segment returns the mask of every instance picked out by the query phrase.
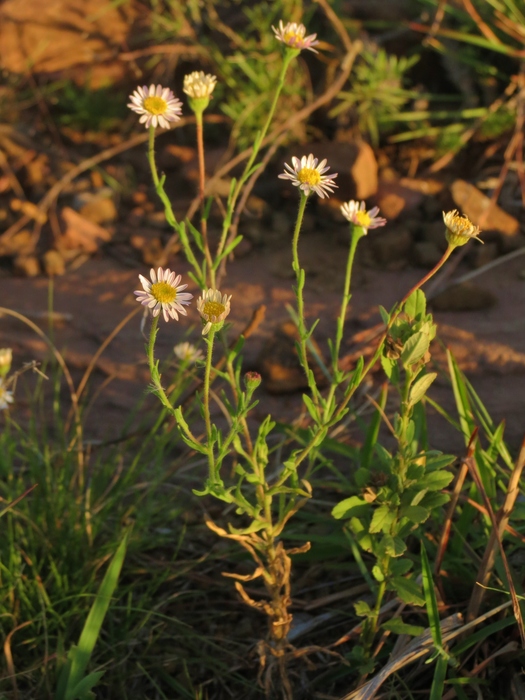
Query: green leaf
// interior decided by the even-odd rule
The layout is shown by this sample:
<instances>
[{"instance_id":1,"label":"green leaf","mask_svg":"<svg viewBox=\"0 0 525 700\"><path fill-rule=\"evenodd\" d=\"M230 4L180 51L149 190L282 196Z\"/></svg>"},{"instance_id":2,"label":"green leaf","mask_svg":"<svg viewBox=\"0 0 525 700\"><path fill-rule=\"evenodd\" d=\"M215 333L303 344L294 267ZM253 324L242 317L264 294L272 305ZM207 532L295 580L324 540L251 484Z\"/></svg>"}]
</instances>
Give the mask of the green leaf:
<instances>
[{"instance_id":1,"label":"green leaf","mask_svg":"<svg viewBox=\"0 0 525 700\"><path fill-rule=\"evenodd\" d=\"M379 311L382 319L385 325L389 325L388 324L390 320L390 315L388 311L382 306L380 305L379 307Z\"/></svg>"},{"instance_id":2,"label":"green leaf","mask_svg":"<svg viewBox=\"0 0 525 700\"><path fill-rule=\"evenodd\" d=\"M383 546L385 550L385 553L394 558L401 556L404 554L407 548L405 542L398 537L394 537L390 535L386 535L383 540Z\"/></svg>"},{"instance_id":3,"label":"green leaf","mask_svg":"<svg viewBox=\"0 0 525 700\"><path fill-rule=\"evenodd\" d=\"M410 505L401 509L401 516L407 518L416 524L419 524L426 521L430 515L430 511L428 509L418 505Z\"/></svg>"},{"instance_id":4,"label":"green leaf","mask_svg":"<svg viewBox=\"0 0 525 700\"><path fill-rule=\"evenodd\" d=\"M344 519L352 517L365 517L369 514L371 507L365 500L357 496L352 496L338 503L332 510L332 516L336 519Z\"/></svg>"},{"instance_id":5,"label":"green leaf","mask_svg":"<svg viewBox=\"0 0 525 700\"><path fill-rule=\"evenodd\" d=\"M363 601L357 601L354 605L355 611L357 616L362 617L368 617L371 612L370 606L367 602Z\"/></svg>"},{"instance_id":6,"label":"green leaf","mask_svg":"<svg viewBox=\"0 0 525 700\"><path fill-rule=\"evenodd\" d=\"M439 491L445 488L452 481L454 477L453 473L442 470L426 473L425 475L418 484L422 489L426 489L430 491Z\"/></svg>"},{"instance_id":7,"label":"green leaf","mask_svg":"<svg viewBox=\"0 0 525 700\"><path fill-rule=\"evenodd\" d=\"M456 455L440 454L435 456L429 457L426 458L426 469L428 472L437 470L442 469L448 466L453 463L456 459Z\"/></svg>"},{"instance_id":8,"label":"green leaf","mask_svg":"<svg viewBox=\"0 0 525 700\"><path fill-rule=\"evenodd\" d=\"M395 518L396 514L388 505L383 505L376 509L373 515L369 530L370 533L377 533L381 531L388 533L391 525Z\"/></svg>"},{"instance_id":9,"label":"green leaf","mask_svg":"<svg viewBox=\"0 0 525 700\"><path fill-rule=\"evenodd\" d=\"M401 356L401 361L404 366L409 366L414 364L422 358L428 350L430 342L430 337L428 333L419 331L410 337L405 344Z\"/></svg>"},{"instance_id":10,"label":"green leaf","mask_svg":"<svg viewBox=\"0 0 525 700\"><path fill-rule=\"evenodd\" d=\"M417 636L421 635L424 631L424 627L408 624L403 622L401 618L392 618L381 625L381 628L390 632L400 635L405 634L413 636Z\"/></svg>"},{"instance_id":11,"label":"green leaf","mask_svg":"<svg viewBox=\"0 0 525 700\"><path fill-rule=\"evenodd\" d=\"M388 379L391 379L396 362L395 360L392 360L382 355L380 359L382 367Z\"/></svg>"},{"instance_id":12,"label":"green leaf","mask_svg":"<svg viewBox=\"0 0 525 700\"><path fill-rule=\"evenodd\" d=\"M239 244L242 241L243 237L242 235L239 235L227 246L221 256L221 260L222 259L228 256Z\"/></svg>"},{"instance_id":13,"label":"green leaf","mask_svg":"<svg viewBox=\"0 0 525 700\"><path fill-rule=\"evenodd\" d=\"M428 373L416 381L414 385L412 386L410 391L408 400L410 405L414 405L420 401L426 393L429 388L437 376L437 373Z\"/></svg>"},{"instance_id":14,"label":"green leaf","mask_svg":"<svg viewBox=\"0 0 525 700\"><path fill-rule=\"evenodd\" d=\"M391 577L389 581L389 588L395 591L399 598L406 603L421 606L425 605L425 601L420 588L415 581L401 577Z\"/></svg>"},{"instance_id":15,"label":"green leaf","mask_svg":"<svg viewBox=\"0 0 525 700\"><path fill-rule=\"evenodd\" d=\"M401 559L400 558L390 561L390 569L391 575L400 577L405 575L412 569L413 563L410 559L406 558Z\"/></svg>"},{"instance_id":16,"label":"green leaf","mask_svg":"<svg viewBox=\"0 0 525 700\"><path fill-rule=\"evenodd\" d=\"M405 303L404 308L405 314L412 320L419 320L424 318L426 311L426 300L424 292L421 290L417 290L413 293L412 293Z\"/></svg>"},{"instance_id":17,"label":"green leaf","mask_svg":"<svg viewBox=\"0 0 525 700\"><path fill-rule=\"evenodd\" d=\"M450 496L447 494L435 492L426 493L422 500L421 500L420 504L427 508L431 511L449 502Z\"/></svg>"},{"instance_id":18,"label":"green leaf","mask_svg":"<svg viewBox=\"0 0 525 700\"><path fill-rule=\"evenodd\" d=\"M303 400L310 415L313 420L317 423L319 419L319 413L312 400L307 394L303 394Z\"/></svg>"}]
</instances>

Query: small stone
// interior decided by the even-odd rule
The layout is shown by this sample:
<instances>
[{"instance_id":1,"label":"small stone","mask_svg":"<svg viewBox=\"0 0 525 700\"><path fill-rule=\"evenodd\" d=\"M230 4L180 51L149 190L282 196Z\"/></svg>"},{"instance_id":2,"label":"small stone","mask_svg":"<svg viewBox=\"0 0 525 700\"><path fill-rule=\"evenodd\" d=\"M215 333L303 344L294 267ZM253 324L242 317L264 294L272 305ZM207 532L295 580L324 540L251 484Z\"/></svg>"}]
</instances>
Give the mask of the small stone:
<instances>
[{"instance_id":1,"label":"small stone","mask_svg":"<svg viewBox=\"0 0 525 700\"><path fill-rule=\"evenodd\" d=\"M437 295L431 300L431 304L434 310L439 311L474 311L487 309L497 304L497 298L487 289L469 282L465 282L446 289Z\"/></svg>"},{"instance_id":2,"label":"small stone","mask_svg":"<svg viewBox=\"0 0 525 700\"><path fill-rule=\"evenodd\" d=\"M42 260L45 272L49 277L60 276L65 273L65 261L61 254L56 250L51 249L44 254Z\"/></svg>"},{"instance_id":3,"label":"small stone","mask_svg":"<svg viewBox=\"0 0 525 700\"><path fill-rule=\"evenodd\" d=\"M413 251L414 263L419 266L431 269L437 264L443 255L443 251L432 241L420 241L414 244Z\"/></svg>"},{"instance_id":4,"label":"small stone","mask_svg":"<svg viewBox=\"0 0 525 700\"><path fill-rule=\"evenodd\" d=\"M506 212L478 189L473 185L459 178L451 185L451 192L454 202L464 216L468 217L474 224L480 226L481 230L493 230L497 231L505 236L512 237L517 235L519 230L519 223L517 219Z\"/></svg>"},{"instance_id":5,"label":"small stone","mask_svg":"<svg viewBox=\"0 0 525 700\"><path fill-rule=\"evenodd\" d=\"M402 212L405 213L414 210L422 201L423 195L419 192L402 185L400 182L395 182L380 180L377 193L375 200L381 211L381 215L389 220L397 218Z\"/></svg>"},{"instance_id":6,"label":"small stone","mask_svg":"<svg viewBox=\"0 0 525 700\"><path fill-rule=\"evenodd\" d=\"M37 257L33 255L29 256L19 255L13 260L13 265L15 273L21 276L28 277L37 277L40 273L40 265Z\"/></svg>"}]
</instances>

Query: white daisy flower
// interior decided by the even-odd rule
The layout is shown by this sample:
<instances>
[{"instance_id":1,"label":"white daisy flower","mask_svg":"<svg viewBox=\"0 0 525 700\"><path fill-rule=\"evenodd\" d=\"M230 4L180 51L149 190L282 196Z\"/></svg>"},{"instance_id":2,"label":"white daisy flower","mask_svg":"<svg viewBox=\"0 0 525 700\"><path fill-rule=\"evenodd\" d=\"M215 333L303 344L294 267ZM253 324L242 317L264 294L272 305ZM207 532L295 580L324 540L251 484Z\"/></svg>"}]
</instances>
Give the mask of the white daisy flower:
<instances>
[{"instance_id":1,"label":"white daisy flower","mask_svg":"<svg viewBox=\"0 0 525 700\"><path fill-rule=\"evenodd\" d=\"M204 358L202 351L189 342L182 342L174 346L174 353L178 359L189 364L193 364L200 360Z\"/></svg>"},{"instance_id":2,"label":"white daisy flower","mask_svg":"<svg viewBox=\"0 0 525 700\"><path fill-rule=\"evenodd\" d=\"M300 50L305 49L318 53L314 47L320 42L316 39L317 33L305 37L306 31L305 25L293 22L288 22L285 26L282 20L279 21L279 30L272 26L276 38L289 47Z\"/></svg>"},{"instance_id":3,"label":"white daisy flower","mask_svg":"<svg viewBox=\"0 0 525 700\"><path fill-rule=\"evenodd\" d=\"M184 76L183 92L192 98L207 98L211 97L217 81L217 77L210 74L206 74L202 71L196 71Z\"/></svg>"},{"instance_id":4,"label":"white daisy flower","mask_svg":"<svg viewBox=\"0 0 525 700\"><path fill-rule=\"evenodd\" d=\"M379 207L374 207L370 210L366 212L366 205L364 201L359 202L354 200L349 201L341 206L341 211L343 215L348 221L356 226L361 227L366 235L369 229L377 228L383 226L387 223L387 219L376 216L379 212Z\"/></svg>"},{"instance_id":5,"label":"white daisy flower","mask_svg":"<svg viewBox=\"0 0 525 700\"><path fill-rule=\"evenodd\" d=\"M7 390L3 381L0 379L0 410L4 410L8 409L10 404L14 402L13 392Z\"/></svg>"},{"instance_id":6,"label":"white daisy flower","mask_svg":"<svg viewBox=\"0 0 525 700\"><path fill-rule=\"evenodd\" d=\"M330 169L326 166L327 160L325 159L318 164L318 159L311 154L307 156L303 156L300 160L296 157L292 157L293 168L285 163L285 172L277 177L281 179L286 179L291 181L293 185L298 187L308 196L314 191L320 198L328 197L337 186L333 181L337 176L337 173L326 175L323 174Z\"/></svg>"},{"instance_id":7,"label":"white daisy flower","mask_svg":"<svg viewBox=\"0 0 525 700\"><path fill-rule=\"evenodd\" d=\"M168 322L170 317L178 321L178 314L187 315L184 305L189 305L189 304L194 295L181 291L187 288L188 284L180 285L181 275L177 275L169 269L164 270L160 266L156 272L153 268L150 271L151 282L143 276L138 275L144 289L133 292L137 297L137 301L150 309L154 317L158 316L162 310L165 321Z\"/></svg>"},{"instance_id":8,"label":"white daisy flower","mask_svg":"<svg viewBox=\"0 0 525 700\"><path fill-rule=\"evenodd\" d=\"M210 289L202 293L202 295L197 301L197 308L201 316L206 323L201 334L206 335L210 330L212 326L223 322L230 312L230 305L231 295L221 295L221 291Z\"/></svg>"},{"instance_id":9,"label":"white daisy flower","mask_svg":"<svg viewBox=\"0 0 525 700\"><path fill-rule=\"evenodd\" d=\"M475 239L482 243L484 242L479 239L480 228L476 226L466 217L460 216L457 210L453 210L447 213L443 212L443 219L447 230L445 235L449 244L455 247L464 245L472 239Z\"/></svg>"},{"instance_id":10,"label":"white daisy flower","mask_svg":"<svg viewBox=\"0 0 525 700\"><path fill-rule=\"evenodd\" d=\"M175 97L172 91L168 88L164 88L160 85L153 85L138 87L133 94L129 96L130 102L127 106L133 111L141 115L139 122L144 123L146 128L159 126L166 129L170 128L170 122L178 121L182 112L182 102Z\"/></svg>"}]
</instances>

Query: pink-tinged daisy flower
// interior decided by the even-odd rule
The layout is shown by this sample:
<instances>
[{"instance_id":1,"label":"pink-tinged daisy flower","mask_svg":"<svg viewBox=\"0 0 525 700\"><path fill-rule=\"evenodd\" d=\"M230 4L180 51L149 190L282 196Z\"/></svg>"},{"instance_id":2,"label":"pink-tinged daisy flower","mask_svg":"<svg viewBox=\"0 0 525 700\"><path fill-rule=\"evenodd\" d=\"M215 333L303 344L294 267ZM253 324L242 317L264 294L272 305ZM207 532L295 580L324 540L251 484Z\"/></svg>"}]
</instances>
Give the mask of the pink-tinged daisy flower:
<instances>
[{"instance_id":1,"label":"pink-tinged daisy flower","mask_svg":"<svg viewBox=\"0 0 525 700\"><path fill-rule=\"evenodd\" d=\"M146 128L159 126L166 129L170 128L170 122L178 121L182 112L182 102L175 97L172 91L168 88L164 88L160 85L153 85L148 86L139 86L129 98L131 101L127 106L133 111L141 115L139 122L144 123Z\"/></svg>"},{"instance_id":2,"label":"pink-tinged daisy flower","mask_svg":"<svg viewBox=\"0 0 525 700\"><path fill-rule=\"evenodd\" d=\"M178 314L187 315L184 305L189 305L190 301L193 297L193 294L182 292L188 285L180 285L181 275L177 275L169 269L164 270L160 266L156 272L153 268L150 271L151 282L143 276L138 275L144 290L135 291L134 293L137 297L137 301L150 309L154 317L158 316L162 310L165 321L168 322L170 317L178 321Z\"/></svg>"},{"instance_id":3,"label":"pink-tinged daisy flower","mask_svg":"<svg viewBox=\"0 0 525 700\"><path fill-rule=\"evenodd\" d=\"M304 25L293 22L288 22L285 26L282 20L280 20L278 29L272 26L276 38L287 46L299 50L305 49L313 52L318 53L314 47L320 42L316 39L317 33L305 37L306 29Z\"/></svg>"},{"instance_id":4,"label":"pink-tinged daisy flower","mask_svg":"<svg viewBox=\"0 0 525 700\"><path fill-rule=\"evenodd\" d=\"M209 288L208 290L203 292L201 297L197 301L197 308L202 318L206 322L201 335L207 335L213 325L220 325L230 313L230 305L231 295L221 295L220 291Z\"/></svg>"},{"instance_id":5,"label":"pink-tinged daisy flower","mask_svg":"<svg viewBox=\"0 0 525 700\"><path fill-rule=\"evenodd\" d=\"M475 239L482 243L484 242L479 239L480 227L476 226L466 217L461 217L456 209L447 213L443 212L443 219L447 230L445 234L448 243L452 246L456 247L464 245L472 239Z\"/></svg>"},{"instance_id":6,"label":"pink-tinged daisy flower","mask_svg":"<svg viewBox=\"0 0 525 700\"><path fill-rule=\"evenodd\" d=\"M387 223L387 219L376 216L379 212L379 207L374 207L370 210L366 212L366 205L364 201L359 202L354 200L349 201L341 206L341 211L343 215L348 221L356 226L361 227L366 235L369 229L377 228L383 226Z\"/></svg>"},{"instance_id":7,"label":"pink-tinged daisy flower","mask_svg":"<svg viewBox=\"0 0 525 700\"><path fill-rule=\"evenodd\" d=\"M281 179L286 179L291 181L293 185L299 187L308 197L313 191L321 198L329 196L337 186L333 181L337 177L337 173L327 175L323 174L329 170L329 166L326 166L327 160L325 159L318 164L318 159L311 154L300 159L296 157L292 157L293 168L285 163L285 172L277 177Z\"/></svg>"}]
</instances>

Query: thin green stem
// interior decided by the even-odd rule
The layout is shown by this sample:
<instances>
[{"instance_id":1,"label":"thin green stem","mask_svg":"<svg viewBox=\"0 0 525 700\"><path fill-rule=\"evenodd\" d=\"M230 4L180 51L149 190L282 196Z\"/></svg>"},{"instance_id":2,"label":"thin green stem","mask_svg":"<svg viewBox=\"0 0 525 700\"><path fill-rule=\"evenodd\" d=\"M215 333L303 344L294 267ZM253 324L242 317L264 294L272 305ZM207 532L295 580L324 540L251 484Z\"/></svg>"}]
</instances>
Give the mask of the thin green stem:
<instances>
[{"instance_id":1,"label":"thin green stem","mask_svg":"<svg viewBox=\"0 0 525 700\"><path fill-rule=\"evenodd\" d=\"M362 377L363 379L376 363L380 356L383 349L383 345L390 329L402 309L403 305L412 293L418 289L435 274L436 274L450 256L454 248L449 246L441 259L432 270L419 281L404 297L393 314L385 331L381 337L378 347L374 355L363 370ZM344 415L344 411L359 385L359 383L348 392L330 420L326 422L324 427L330 427L336 424ZM318 442L317 435L314 434L308 443L299 453L295 458L293 469L296 470L304 460L316 446Z\"/></svg>"},{"instance_id":2,"label":"thin green stem","mask_svg":"<svg viewBox=\"0 0 525 700\"><path fill-rule=\"evenodd\" d=\"M350 291L352 274L356 250L359 240L366 235L365 230L361 227L351 225L351 238L346 268L344 287L340 313L337 321L335 342L333 347L332 368L333 376L326 403L325 420L329 417L333 398L339 382L337 381L339 366L339 357L348 307L351 297Z\"/></svg>"},{"instance_id":3,"label":"thin green stem","mask_svg":"<svg viewBox=\"0 0 525 700\"><path fill-rule=\"evenodd\" d=\"M152 176L153 181L156 188L158 188L160 184L156 165L154 148L155 142L155 127L150 125L149 129L148 152L148 159Z\"/></svg>"},{"instance_id":4,"label":"thin green stem","mask_svg":"<svg viewBox=\"0 0 525 700\"><path fill-rule=\"evenodd\" d=\"M215 331L212 325L207 340L207 352L205 369L203 401L204 405L204 415L206 427L208 453L209 473L210 482L214 482L215 478L214 468L215 466L210 411L210 379L212 363L213 349Z\"/></svg>"},{"instance_id":5,"label":"thin green stem","mask_svg":"<svg viewBox=\"0 0 525 700\"><path fill-rule=\"evenodd\" d=\"M303 293L305 282L305 272L300 266L298 250L298 245L299 237L308 197L308 195L301 191L298 213L293 236L292 249L293 259L292 266L296 276L297 284L296 290L297 304L297 314L299 341L300 360L307 377L308 384L312 392L315 403L318 402L316 383L311 380L307 352L307 333L304 318L304 302Z\"/></svg>"},{"instance_id":6,"label":"thin green stem","mask_svg":"<svg viewBox=\"0 0 525 700\"><path fill-rule=\"evenodd\" d=\"M439 262L417 283L408 291L398 305L395 311L391 316L387 327L381 337L375 353L363 370L361 380L366 376L376 363L381 355L384 343L393 324L401 312L404 305L408 298L432 277L437 273L448 259L455 247L449 245ZM338 408L334 415L333 420L338 420L358 387L356 385L346 396Z\"/></svg>"},{"instance_id":7,"label":"thin green stem","mask_svg":"<svg viewBox=\"0 0 525 700\"><path fill-rule=\"evenodd\" d=\"M283 88L286 74L289 66L295 55L285 52L275 92L266 121L262 129L257 136L250 156L246 164L243 172L236 185L228 204L228 209L225 217L221 234L221 238L217 249L216 260L215 262L217 266L226 244L227 237L236 203L242 189L249 176L254 163L273 118L279 98Z\"/></svg>"},{"instance_id":8,"label":"thin green stem","mask_svg":"<svg viewBox=\"0 0 525 700\"><path fill-rule=\"evenodd\" d=\"M155 158L155 152L154 148L155 142L155 127L151 126L149 128L148 153L148 159L153 181L158 195L164 206L165 214L168 224L174 228L178 233L180 228L173 211L171 203L167 195L159 178Z\"/></svg>"}]
</instances>

